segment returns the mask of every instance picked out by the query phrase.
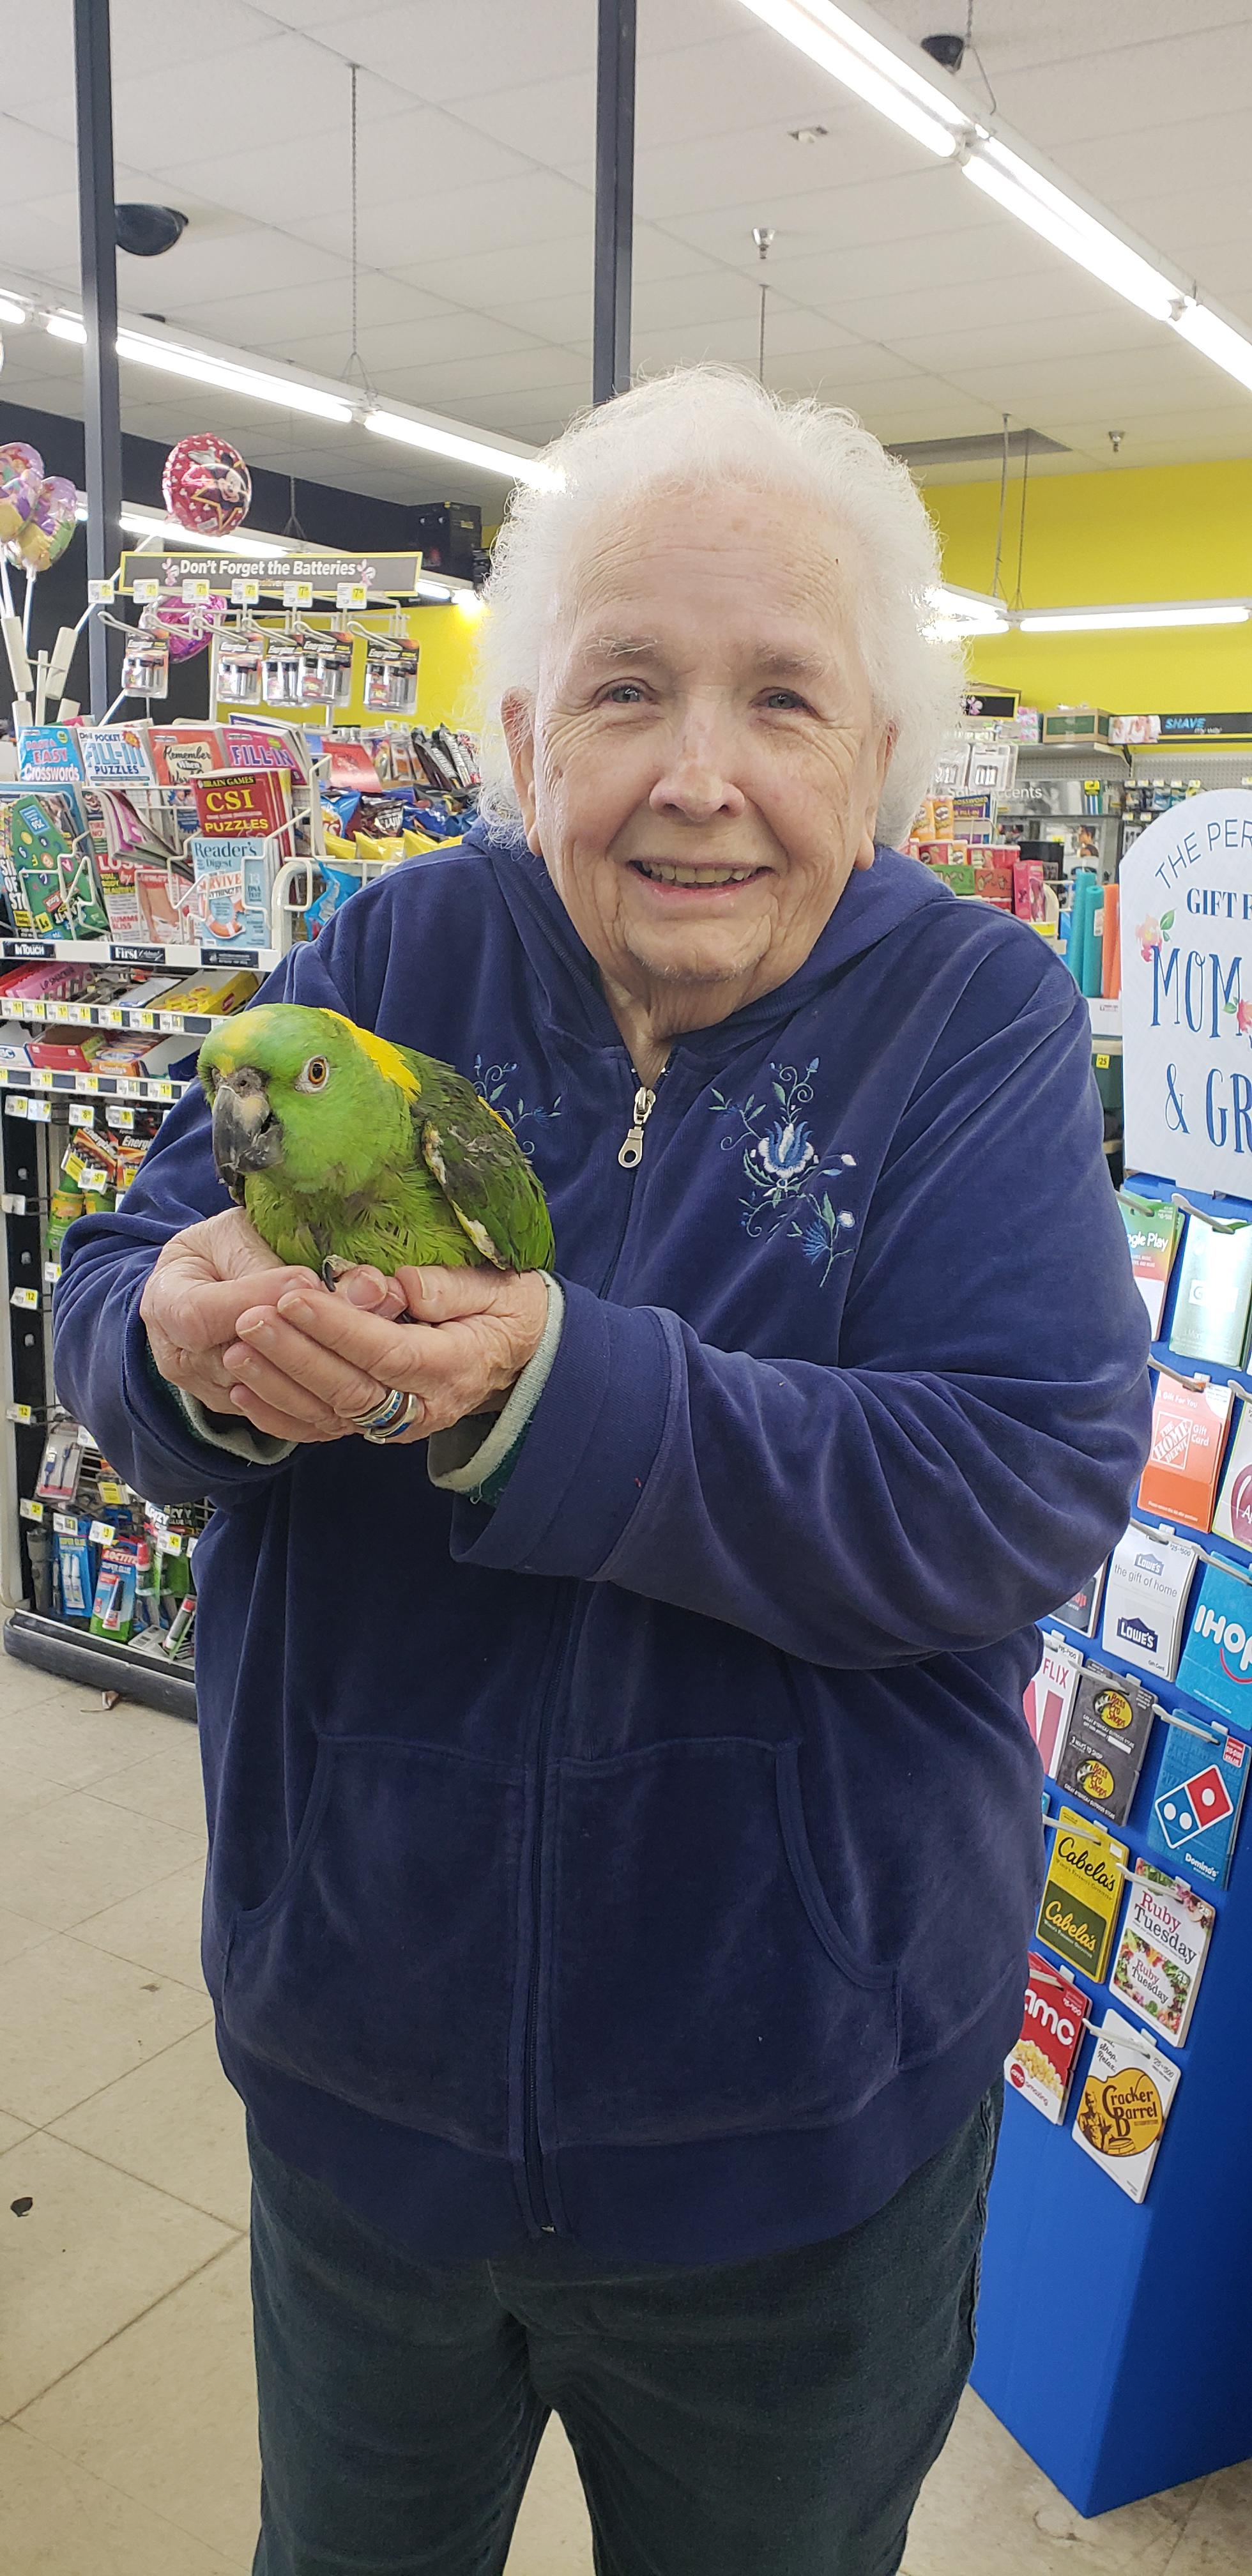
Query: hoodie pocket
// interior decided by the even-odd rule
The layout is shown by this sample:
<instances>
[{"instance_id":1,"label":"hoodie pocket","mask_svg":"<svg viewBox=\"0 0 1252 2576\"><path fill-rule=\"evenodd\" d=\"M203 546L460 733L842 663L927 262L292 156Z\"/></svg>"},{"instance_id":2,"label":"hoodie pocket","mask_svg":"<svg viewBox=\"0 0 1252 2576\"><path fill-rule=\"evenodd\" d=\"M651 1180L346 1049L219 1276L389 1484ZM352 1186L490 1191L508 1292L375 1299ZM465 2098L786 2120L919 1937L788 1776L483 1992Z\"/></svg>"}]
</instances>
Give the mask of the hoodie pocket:
<instances>
[{"instance_id":1,"label":"hoodie pocket","mask_svg":"<svg viewBox=\"0 0 1252 2576\"><path fill-rule=\"evenodd\" d=\"M809 1844L800 1792L797 1746L717 1739L676 1743L601 1761L567 1760L561 1767L555 1898L550 2124L553 2144L657 2143L848 2118L890 2078L898 2059L898 2000L894 1970L855 1956L837 1921Z\"/></svg>"},{"instance_id":2,"label":"hoodie pocket","mask_svg":"<svg viewBox=\"0 0 1252 2576\"><path fill-rule=\"evenodd\" d=\"M241 2048L290 2076L375 2114L485 2152L505 2152L508 2037L524 1795L521 1777L502 1767L404 1741L322 1739L309 1801L287 1868L265 1903L234 1917L221 2004L226 2029Z\"/></svg>"}]
</instances>

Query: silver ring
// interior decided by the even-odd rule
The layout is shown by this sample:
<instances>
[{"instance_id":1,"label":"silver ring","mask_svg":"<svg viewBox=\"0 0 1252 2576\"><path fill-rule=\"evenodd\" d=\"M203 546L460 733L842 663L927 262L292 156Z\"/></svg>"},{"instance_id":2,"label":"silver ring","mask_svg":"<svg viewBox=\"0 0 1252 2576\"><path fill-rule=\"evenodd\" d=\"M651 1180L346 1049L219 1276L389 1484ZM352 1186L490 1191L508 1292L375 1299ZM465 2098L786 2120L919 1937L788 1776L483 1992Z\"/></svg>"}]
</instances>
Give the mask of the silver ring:
<instances>
[{"instance_id":1,"label":"silver ring","mask_svg":"<svg viewBox=\"0 0 1252 2576\"><path fill-rule=\"evenodd\" d=\"M364 1414L350 1418L353 1427L375 1445L384 1443L409 1427L416 1413L417 1397L391 1388L377 1405Z\"/></svg>"}]
</instances>

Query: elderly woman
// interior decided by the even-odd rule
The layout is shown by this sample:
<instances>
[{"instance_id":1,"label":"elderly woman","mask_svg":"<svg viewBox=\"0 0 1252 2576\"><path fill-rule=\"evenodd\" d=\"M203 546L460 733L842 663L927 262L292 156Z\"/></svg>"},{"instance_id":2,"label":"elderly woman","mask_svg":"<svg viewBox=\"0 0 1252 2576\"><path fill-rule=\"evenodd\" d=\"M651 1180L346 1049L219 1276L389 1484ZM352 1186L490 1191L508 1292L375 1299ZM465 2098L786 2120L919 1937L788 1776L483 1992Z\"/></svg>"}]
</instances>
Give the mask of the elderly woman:
<instances>
[{"instance_id":1,"label":"elderly woman","mask_svg":"<svg viewBox=\"0 0 1252 2576\"><path fill-rule=\"evenodd\" d=\"M953 673L926 631L934 540L906 474L851 417L701 369L642 387L573 428L514 506L491 580L488 820L439 863L390 871L285 963L270 987L455 1062L514 1125L552 1204L559 1274L354 1273L338 1293L275 1264L215 1179L202 1100L172 1114L120 1212L76 1227L57 1303L59 1385L129 1480L159 1502L208 1494L198 1675L211 1845L203 1950L226 2069L249 2109L263 2458L262 2576L480 2576L499 2570L543 2422L555 2408L572 2438L605 2572L627 2576L887 2576L964 2384L1002 2059L1016 2035L1041 1861L1038 1762L1020 1710L1044 1615L1120 1536L1146 1443L1145 1323L1105 1167L1085 1002L1034 931L950 894L898 851L953 704ZM367 1443L353 1425L393 1388L416 1397L416 1419L395 1443Z\"/></svg>"}]
</instances>

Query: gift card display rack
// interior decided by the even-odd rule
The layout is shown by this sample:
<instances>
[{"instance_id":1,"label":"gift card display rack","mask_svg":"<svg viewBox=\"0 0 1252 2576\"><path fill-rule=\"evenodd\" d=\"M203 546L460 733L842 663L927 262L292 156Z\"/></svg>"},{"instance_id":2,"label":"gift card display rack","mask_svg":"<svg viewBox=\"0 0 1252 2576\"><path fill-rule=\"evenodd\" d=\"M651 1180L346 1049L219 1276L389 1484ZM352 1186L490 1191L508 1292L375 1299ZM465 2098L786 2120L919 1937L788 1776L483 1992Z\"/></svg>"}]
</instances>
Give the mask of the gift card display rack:
<instances>
[{"instance_id":1,"label":"gift card display rack","mask_svg":"<svg viewBox=\"0 0 1252 2576\"><path fill-rule=\"evenodd\" d=\"M1142 1859L1216 1910L1192 2016L1178 2045L1149 2024L1144 2034L1177 2073L1144 2199L1135 2201L1071 2134L1095 2050L1091 2027L1120 2005L1121 1989L1078 1974L1066 1999L1087 2022L1065 2113L1054 2125L1009 2085L983 2259L973 2386L1079 2512L1090 2517L1241 2461L1252 2452L1252 2382L1248 2338L1248 2284L1252 2276L1252 2202L1247 2173L1252 2121L1252 1823L1233 1844L1226 1885L1199 1856L1200 1806L1252 1771L1252 1695L1236 1658L1223 1714L1151 1662L1141 1626L1098 1608L1089 1634L1073 1604L1040 1624L1097 1667L1147 1687L1157 1706L1127 1821L1109 1828L1128 1849L1127 1872ZM1232 1234L1252 1219L1252 1060L1248 1056L1252 963L1252 794L1206 794L1155 820L1122 857L1122 946L1128 1190ZM1200 1582L1213 1562L1248 1586L1247 1636L1252 1636L1252 1547L1133 1501L1133 1522L1192 1544L1198 1552L1181 1618L1184 1637L1195 1633ZM1153 1347L1152 1384L1233 1384L1233 1438L1252 1395L1252 1373L1176 1355L1182 1258L1177 1256ZM1151 1466L1186 1464L1159 1403ZM1085 1813L1082 1793L1047 1780L1046 1806ZM1123 1885L1109 1958L1115 1958L1127 1898ZM1114 2127L1110 2157L1131 2152Z\"/></svg>"}]
</instances>

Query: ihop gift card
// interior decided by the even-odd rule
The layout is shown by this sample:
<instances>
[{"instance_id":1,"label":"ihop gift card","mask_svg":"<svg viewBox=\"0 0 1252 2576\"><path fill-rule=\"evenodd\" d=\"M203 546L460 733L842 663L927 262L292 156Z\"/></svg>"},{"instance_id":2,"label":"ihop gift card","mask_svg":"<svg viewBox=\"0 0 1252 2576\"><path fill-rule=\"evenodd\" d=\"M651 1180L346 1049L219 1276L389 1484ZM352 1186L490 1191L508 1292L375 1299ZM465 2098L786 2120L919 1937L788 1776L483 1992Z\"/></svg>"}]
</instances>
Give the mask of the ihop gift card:
<instances>
[{"instance_id":1,"label":"ihop gift card","mask_svg":"<svg viewBox=\"0 0 1252 2576\"><path fill-rule=\"evenodd\" d=\"M1252 1730L1252 1583L1236 1571L1211 1562L1206 1565L1194 1616L1176 1676L1181 1687L1228 1720Z\"/></svg>"},{"instance_id":2,"label":"ihop gift card","mask_svg":"<svg viewBox=\"0 0 1252 2576\"><path fill-rule=\"evenodd\" d=\"M1226 1886L1252 1752L1247 1742L1233 1735L1210 1747L1179 1728L1165 1728L1166 1738L1148 1828L1149 1848L1166 1855L1177 1870L1220 1888Z\"/></svg>"}]
</instances>

